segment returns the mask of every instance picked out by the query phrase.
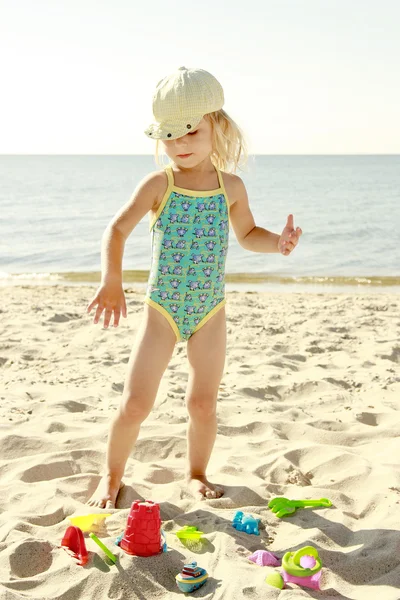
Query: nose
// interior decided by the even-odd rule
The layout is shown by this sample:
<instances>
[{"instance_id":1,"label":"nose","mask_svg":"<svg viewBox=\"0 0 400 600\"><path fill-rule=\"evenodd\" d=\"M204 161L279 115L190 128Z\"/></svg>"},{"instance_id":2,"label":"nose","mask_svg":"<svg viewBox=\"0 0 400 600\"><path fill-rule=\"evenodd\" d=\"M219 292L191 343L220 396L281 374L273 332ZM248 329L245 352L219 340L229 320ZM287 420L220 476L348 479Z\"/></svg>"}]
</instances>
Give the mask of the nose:
<instances>
[{"instance_id":1,"label":"nose","mask_svg":"<svg viewBox=\"0 0 400 600\"><path fill-rule=\"evenodd\" d=\"M175 141L176 149L178 154L181 153L185 153L185 152L187 148L187 136L182 136L184 137L177 138Z\"/></svg>"}]
</instances>

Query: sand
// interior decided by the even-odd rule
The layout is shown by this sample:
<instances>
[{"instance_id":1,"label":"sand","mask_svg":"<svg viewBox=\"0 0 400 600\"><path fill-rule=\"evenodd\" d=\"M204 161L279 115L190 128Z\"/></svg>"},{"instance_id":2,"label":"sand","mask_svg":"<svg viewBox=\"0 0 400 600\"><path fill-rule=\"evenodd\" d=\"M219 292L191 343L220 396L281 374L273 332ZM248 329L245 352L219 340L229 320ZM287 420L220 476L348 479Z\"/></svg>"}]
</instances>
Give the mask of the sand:
<instances>
[{"instance_id":1,"label":"sand","mask_svg":"<svg viewBox=\"0 0 400 600\"><path fill-rule=\"evenodd\" d=\"M121 396L129 354L141 318L144 295L132 286L126 286L128 314L117 329L95 325L85 309L95 290L90 286L21 286L1 288L0 395L0 600L23 598L76 600L182 598L174 580L184 563L194 559L209 572L209 581L192 596L228 600L322 598L327 599L400 600L400 371L400 295L389 294L227 292L227 359L219 396L218 433L208 472L210 480L225 487L224 498L198 501L186 489L184 479L187 415L183 401L187 379L186 344L178 344L162 380L153 411L144 424L128 464L118 506L97 534L119 558L115 567L86 534L90 560L83 568L59 546L72 515L92 512L85 503L96 487L104 461L109 422ZM282 559L283 553L313 544L323 561L322 591L311 591L292 584L281 592L263 581L270 569L253 564L246 558L257 549L267 549ZM124 530L130 506L134 499L159 501L169 552L149 558L130 557L113 543ZM328 497L333 507L300 511L281 520L267 506L274 495L300 499ZM231 521L237 509L261 519L259 537L234 530ZM173 533L185 524L195 525L205 533L203 545L183 545Z\"/></svg>"}]
</instances>

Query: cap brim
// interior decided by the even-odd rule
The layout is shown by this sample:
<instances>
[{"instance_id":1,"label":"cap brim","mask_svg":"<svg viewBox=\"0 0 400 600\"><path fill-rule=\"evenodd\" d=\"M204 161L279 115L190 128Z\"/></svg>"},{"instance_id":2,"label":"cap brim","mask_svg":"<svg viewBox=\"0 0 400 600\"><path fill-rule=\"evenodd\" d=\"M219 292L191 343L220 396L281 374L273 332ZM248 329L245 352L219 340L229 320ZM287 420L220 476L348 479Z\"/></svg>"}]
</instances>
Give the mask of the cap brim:
<instances>
[{"instance_id":1,"label":"cap brim","mask_svg":"<svg viewBox=\"0 0 400 600\"><path fill-rule=\"evenodd\" d=\"M204 115L195 115L197 116L188 117L187 120L178 122L171 122L153 123L144 131L145 135L151 139L172 140L183 136L191 132L201 121Z\"/></svg>"}]
</instances>

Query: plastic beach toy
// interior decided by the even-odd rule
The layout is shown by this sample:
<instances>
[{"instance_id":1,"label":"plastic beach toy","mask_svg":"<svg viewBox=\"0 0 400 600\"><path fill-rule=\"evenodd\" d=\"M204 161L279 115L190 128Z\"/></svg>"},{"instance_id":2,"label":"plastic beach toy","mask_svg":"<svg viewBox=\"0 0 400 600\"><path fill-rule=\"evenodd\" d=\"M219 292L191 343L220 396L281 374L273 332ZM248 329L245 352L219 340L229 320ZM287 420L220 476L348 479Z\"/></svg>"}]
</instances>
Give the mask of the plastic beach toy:
<instances>
[{"instance_id":1,"label":"plastic beach toy","mask_svg":"<svg viewBox=\"0 0 400 600\"><path fill-rule=\"evenodd\" d=\"M258 525L261 519L256 519L249 514L245 515L242 511L237 511L234 517L232 522L232 526L239 531L243 531L249 534L259 535Z\"/></svg>"},{"instance_id":2,"label":"plastic beach toy","mask_svg":"<svg viewBox=\"0 0 400 600\"><path fill-rule=\"evenodd\" d=\"M166 538L165 532L161 529L161 535L163 539L162 551L167 553L168 549Z\"/></svg>"},{"instance_id":3,"label":"plastic beach toy","mask_svg":"<svg viewBox=\"0 0 400 600\"><path fill-rule=\"evenodd\" d=\"M282 573L284 581L297 584L297 585L310 588L316 590L320 590L319 583L321 575L322 564L317 551L313 546L306 546L295 552L288 552L283 556L282 563L283 572Z\"/></svg>"},{"instance_id":4,"label":"plastic beach toy","mask_svg":"<svg viewBox=\"0 0 400 600\"><path fill-rule=\"evenodd\" d=\"M179 539L200 540L203 533L202 531L199 531L197 527L185 525L185 526L176 532L175 531L176 535Z\"/></svg>"},{"instance_id":5,"label":"plastic beach toy","mask_svg":"<svg viewBox=\"0 0 400 600\"><path fill-rule=\"evenodd\" d=\"M65 550L78 560L78 564L83 566L87 563L88 559L88 554L85 543L82 530L78 527L74 526L69 526L66 531L62 540L61 545Z\"/></svg>"},{"instance_id":6,"label":"plastic beach toy","mask_svg":"<svg viewBox=\"0 0 400 600\"><path fill-rule=\"evenodd\" d=\"M89 536L104 552L110 559L112 562L116 563L117 559L117 557L100 541L94 533L90 533Z\"/></svg>"},{"instance_id":7,"label":"plastic beach toy","mask_svg":"<svg viewBox=\"0 0 400 600\"><path fill-rule=\"evenodd\" d=\"M262 550L257 550L247 558L251 561L260 566L280 566L280 561L275 555L268 551Z\"/></svg>"},{"instance_id":8,"label":"plastic beach toy","mask_svg":"<svg viewBox=\"0 0 400 600\"><path fill-rule=\"evenodd\" d=\"M90 514L78 516L69 517L71 524L80 528L83 532L87 532L101 525L106 517L111 516L111 513L103 513L99 514Z\"/></svg>"},{"instance_id":9,"label":"plastic beach toy","mask_svg":"<svg viewBox=\"0 0 400 600\"><path fill-rule=\"evenodd\" d=\"M159 504L149 501L142 501L137 500L132 503L124 534L119 544L122 549L128 554L140 556L151 556L162 552L164 544L161 538L161 526L160 509Z\"/></svg>"},{"instance_id":10,"label":"plastic beach toy","mask_svg":"<svg viewBox=\"0 0 400 600\"><path fill-rule=\"evenodd\" d=\"M316 500L290 500L284 497L276 497L269 502L268 507L280 518L289 515L294 514L297 508L316 507L331 507L332 503L329 499L323 498Z\"/></svg>"},{"instance_id":11,"label":"plastic beach toy","mask_svg":"<svg viewBox=\"0 0 400 600\"><path fill-rule=\"evenodd\" d=\"M268 585L275 587L279 589L283 589L285 585L284 581L281 575L278 571L274 571L270 573L269 573L266 578L265 580Z\"/></svg>"},{"instance_id":12,"label":"plastic beach toy","mask_svg":"<svg viewBox=\"0 0 400 600\"><path fill-rule=\"evenodd\" d=\"M197 562L193 562L188 564L185 564L183 570L176 577L176 581L178 586L180 590L187 593L192 592L196 590L202 586L206 581L208 577L208 574L206 570L197 566Z\"/></svg>"}]
</instances>

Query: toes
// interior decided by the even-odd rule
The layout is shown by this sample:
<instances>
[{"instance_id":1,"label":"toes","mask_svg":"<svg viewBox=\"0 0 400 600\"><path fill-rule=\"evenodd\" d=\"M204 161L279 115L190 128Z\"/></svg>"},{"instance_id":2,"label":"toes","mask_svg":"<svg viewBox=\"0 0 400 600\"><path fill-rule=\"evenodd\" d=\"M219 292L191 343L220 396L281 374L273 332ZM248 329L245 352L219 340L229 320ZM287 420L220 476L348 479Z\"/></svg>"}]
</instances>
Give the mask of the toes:
<instances>
[{"instance_id":1,"label":"toes","mask_svg":"<svg viewBox=\"0 0 400 600\"><path fill-rule=\"evenodd\" d=\"M108 509L115 509L115 503L110 500L108 501L107 502L105 508Z\"/></svg>"},{"instance_id":2,"label":"toes","mask_svg":"<svg viewBox=\"0 0 400 600\"><path fill-rule=\"evenodd\" d=\"M206 498L215 499L221 497L224 493L224 492L223 488L215 487L216 488L212 490L208 489L204 494Z\"/></svg>"},{"instance_id":3,"label":"toes","mask_svg":"<svg viewBox=\"0 0 400 600\"><path fill-rule=\"evenodd\" d=\"M96 508L102 508L104 507L102 501L98 500L93 500L90 505Z\"/></svg>"}]
</instances>

